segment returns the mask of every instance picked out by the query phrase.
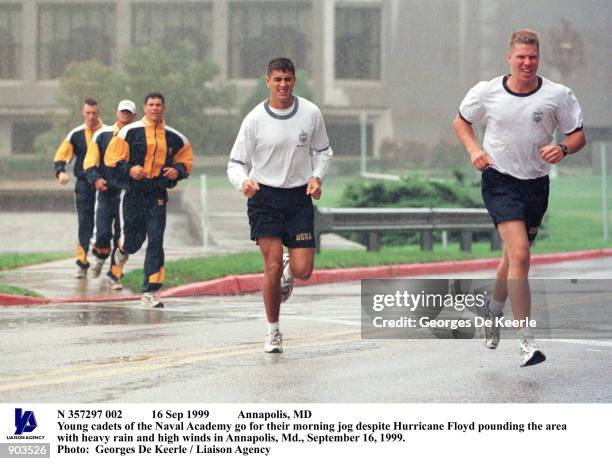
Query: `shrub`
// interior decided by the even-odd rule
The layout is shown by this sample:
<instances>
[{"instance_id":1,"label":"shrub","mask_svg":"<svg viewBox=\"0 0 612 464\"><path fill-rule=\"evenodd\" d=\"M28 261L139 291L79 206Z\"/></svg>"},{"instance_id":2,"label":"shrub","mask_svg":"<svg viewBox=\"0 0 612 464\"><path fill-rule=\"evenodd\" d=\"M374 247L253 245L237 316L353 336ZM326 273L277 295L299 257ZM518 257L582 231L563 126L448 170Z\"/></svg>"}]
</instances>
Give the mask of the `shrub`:
<instances>
[{"instance_id":1,"label":"shrub","mask_svg":"<svg viewBox=\"0 0 612 464\"><path fill-rule=\"evenodd\" d=\"M461 207L470 208L483 206L479 191L472 186L466 185L454 180L428 179L417 174L401 178L401 182L364 180L348 185L342 194L341 203L343 207ZM386 245L393 245L418 243L420 236L418 232L386 232L381 234L381 244ZM346 233L347 238L366 244L367 240L367 233ZM450 234L451 239L455 238L454 234Z\"/></svg>"}]
</instances>

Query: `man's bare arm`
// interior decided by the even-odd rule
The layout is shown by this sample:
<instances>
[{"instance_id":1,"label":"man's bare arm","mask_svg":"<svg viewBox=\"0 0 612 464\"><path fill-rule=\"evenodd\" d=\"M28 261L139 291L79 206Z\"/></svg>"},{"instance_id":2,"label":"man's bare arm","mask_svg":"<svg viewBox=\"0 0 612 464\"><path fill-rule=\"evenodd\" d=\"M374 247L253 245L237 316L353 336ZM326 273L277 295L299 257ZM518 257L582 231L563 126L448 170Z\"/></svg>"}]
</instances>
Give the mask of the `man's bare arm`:
<instances>
[{"instance_id":1,"label":"man's bare arm","mask_svg":"<svg viewBox=\"0 0 612 464\"><path fill-rule=\"evenodd\" d=\"M568 154L576 153L584 147L586 143L586 139L584 131L580 130L567 135L566 138L560 143L567 146L568 150ZM561 161L564 157L563 151L560 145L554 144L552 145L548 145L543 147L539 150L541 158L548 163L555 164Z\"/></svg>"},{"instance_id":2,"label":"man's bare arm","mask_svg":"<svg viewBox=\"0 0 612 464\"><path fill-rule=\"evenodd\" d=\"M481 171L493 164L492 161L480 146L477 141L472 126L458 115L457 115L452 123L457 136L468 152L472 164L477 170Z\"/></svg>"}]
</instances>

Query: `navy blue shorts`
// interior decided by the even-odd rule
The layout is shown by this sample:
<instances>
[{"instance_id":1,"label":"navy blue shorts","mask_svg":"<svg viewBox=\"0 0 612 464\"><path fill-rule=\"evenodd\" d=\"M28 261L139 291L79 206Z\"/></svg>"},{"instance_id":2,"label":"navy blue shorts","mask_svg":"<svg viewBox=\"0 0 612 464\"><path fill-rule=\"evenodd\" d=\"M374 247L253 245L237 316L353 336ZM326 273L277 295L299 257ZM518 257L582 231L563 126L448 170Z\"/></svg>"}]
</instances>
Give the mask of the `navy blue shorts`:
<instances>
[{"instance_id":1,"label":"navy blue shorts","mask_svg":"<svg viewBox=\"0 0 612 464\"><path fill-rule=\"evenodd\" d=\"M492 168L483 170L482 177L481 190L484 203L496 226L500 223L512 220L524 220L529 241L533 241L537 234L548 205L549 187L549 180L548 176L528 180L519 179L507 174L498 172Z\"/></svg>"},{"instance_id":2,"label":"navy blue shorts","mask_svg":"<svg viewBox=\"0 0 612 464\"><path fill-rule=\"evenodd\" d=\"M311 196L306 195L306 185L293 188L277 188L259 184L260 189L252 198L248 199L248 214L251 231L251 239L257 241L258 238L271 237L279 237L287 248L315 248L314 229L314 209Z\"/></svg>"}]
</instances>

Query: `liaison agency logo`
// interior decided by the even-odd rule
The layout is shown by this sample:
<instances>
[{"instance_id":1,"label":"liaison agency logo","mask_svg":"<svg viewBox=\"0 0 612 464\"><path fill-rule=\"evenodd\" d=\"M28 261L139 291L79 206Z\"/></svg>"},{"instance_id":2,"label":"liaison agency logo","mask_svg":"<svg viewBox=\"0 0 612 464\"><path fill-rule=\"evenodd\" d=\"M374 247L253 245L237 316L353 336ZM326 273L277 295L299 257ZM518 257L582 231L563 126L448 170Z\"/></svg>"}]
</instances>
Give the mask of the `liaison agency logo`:
<instances>
[{"instance_id":1,"label":"liaison agency logo","mask_svg":"<svg viewBox=\"0 0 612 464\"><path fill-rule=\"evenodd\" d=\"M12 426L13 434L6 436L7 440L40 440L46 437L43 435L37 435L33 433L38 426L38 424L34 410L32 410L21 408L14 408L14 414L12 418Z\"/></svg>"}]
</instances>

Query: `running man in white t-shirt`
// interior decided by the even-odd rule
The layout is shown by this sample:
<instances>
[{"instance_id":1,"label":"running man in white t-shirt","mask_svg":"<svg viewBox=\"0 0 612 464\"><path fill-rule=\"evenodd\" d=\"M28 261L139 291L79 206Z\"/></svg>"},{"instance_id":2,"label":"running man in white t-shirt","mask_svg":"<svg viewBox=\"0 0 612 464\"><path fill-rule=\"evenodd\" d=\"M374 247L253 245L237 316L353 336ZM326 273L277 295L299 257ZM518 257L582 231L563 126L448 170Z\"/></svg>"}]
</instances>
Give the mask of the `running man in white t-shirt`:
<instances>
[{"instance_id":1,"label":"running man in white t-shirt","mask_svg":"<svg viewBox=\"0 0 612 464\"><path fill-rule=\"evenodd\" d=\"M515 320L523 322L518 332L522 366L534 365L546 359L525 323L531 312L531 297L528 280L530 257L529 247L535 238L548 204L549 185L548 170L550 165L560 162L565 156L579 151L585 144L582 110L571 89L538 76L539 52L539 41L537 33L524 29L512 33L506 58L510 66L510 75L479 83L470 90L462 102L453 124L458 137L469 153L471 162L477 170L482 171L482 193L485 204L504 243L503 257L497 269L495 291L486 306L486 315L493 323L492 328L485 328L485 345L492 349L498 347L500 332L495 320L502 315L505 302L509 297ZM481 120L487 122L482 149L477 141L471 124ZM557 126L566 136L560 144L552 144L554 131Z\"/></svg>"},{"instance_id":2,"label":"running man in white t-shirt","mask_svg":"<svg viewBox=\"0 0 612 464\"><path fill-rule=\"evenodd\" d=\"M268 65L266 83L270 93L270 98L259 104L245 117L230 155L227 172L231 183L248 198L248 213L252 240L256 241L264 258L263 298L269 328L263 350L270 353L279 353L283 351L279 322L280 304L288 299L291 293L294 277L303 280L309 279L313 270L315 246L314 231L314 212L312 198L319 199L321 195L321 183L327 172L333 155L322 116L318 107L306 99L292 95L296 81L294 64L288 58L275 58ZM283 256L283 245L288 248L288 255ZM249 173L247 163L252 166Z\"/></svg>"}]
</instances>

